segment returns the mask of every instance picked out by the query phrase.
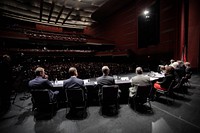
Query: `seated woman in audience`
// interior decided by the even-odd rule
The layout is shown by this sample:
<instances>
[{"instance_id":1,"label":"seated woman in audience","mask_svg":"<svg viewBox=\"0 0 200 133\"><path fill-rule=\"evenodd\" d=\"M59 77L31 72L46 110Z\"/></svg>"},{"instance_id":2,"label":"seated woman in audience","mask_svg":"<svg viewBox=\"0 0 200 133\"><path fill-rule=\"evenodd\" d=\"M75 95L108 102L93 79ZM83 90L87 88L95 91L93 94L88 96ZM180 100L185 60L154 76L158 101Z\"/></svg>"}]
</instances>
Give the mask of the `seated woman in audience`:
<instances>
[{"instance_id":1,"label":"seated woman in audience","mask_svg":"<svg viewBox=\"0 0 200 133\"><path fill-rule=\"evenodd\" d=\"M169 66L168 65L165 69L165 77L161 80L163 81L158 81L154 84L154 88L156 89L165 90L171 85L169 84L173 81L172 80L176 79L174 77L174 71L173 67Z\"/></svg>"}]
</instances>

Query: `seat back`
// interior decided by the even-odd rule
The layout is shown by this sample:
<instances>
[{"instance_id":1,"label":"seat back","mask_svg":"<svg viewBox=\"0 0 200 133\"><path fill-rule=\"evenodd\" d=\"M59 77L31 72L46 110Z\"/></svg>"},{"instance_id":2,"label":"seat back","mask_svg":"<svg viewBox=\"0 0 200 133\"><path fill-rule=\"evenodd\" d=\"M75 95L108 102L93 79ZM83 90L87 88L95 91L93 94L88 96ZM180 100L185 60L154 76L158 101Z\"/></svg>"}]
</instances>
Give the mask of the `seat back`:
<instances>
[{"instance_id":1,"label":"seat back","mask_svg":"<svg viewBox=\"0 0 200 133\"><path fill-rule=\"evenodd\" d=\"M51 100L49 94L49 90L45 89L46 90L31 90L32 98L33 99L35 104L47 104L51 103Z\"/></svg>"},{"instance_id":2,"label":"seat back","mask_svg":"<svg viewBox=\"0 0 200 133\"><path fill-rule=\"evenodd\" d=\"M137 85L136 84L137 89L135 97L137 98L135 100L138 102L143 103L147 102L147 98L151 97L150 96L150 94L152 86L150 85L143 86Z\"/></svg>"},{"instance_id":3,"label":"seat back","mask_svg":"<svg viewBox=\"0 0 200 133\"><path fill-rule=\"evenodd\" d=\"M35 90L37 89L33 90L35 89L31 90L32 97L33 109L34 110L35 108L42 109L46 109L44 108L49 107L49 105L57 104L57 101L56 100L52 100L50 96L49 91L48 89L39 89Z\"/></svg>"},{"instance_id":4,"label":"seat back","mask_svg":"<svg viewBox=\"0 0 200 133\"><path fill-rule=\"evenodd\" d=\"M102 92L101 99L103 103L112 104L116 103L118 98L118 92L119 86L117 85L103 85L101 89L102 89Z\"/></svg>"},{"instance_id":5,"label":"seat back","mask_svg":"<svg viewBox=\"0 0 200 133\"><path fill-rule=\"evenodd\" d=\"M50 92L49 91L51 90L45 89L32 89L31 91L32 97L33 109L32 107L33 112L37 107L38 111L42 112L45 111L46 113L49 112L51 117L55 114L57 107L57 101L56 99L52 99L51 96ZM36 115L35 117L37 117Z\"/></svg>"},{"instance_id":6,"label":"seat back","mask_svg":"<svg viewBox=\"0 0 200 133\"><path fill-rule=\"evenodd\" d=\"M69 106L74 107L85 107L85 98L86 100L84 92L85 91L81 88L77 88L79 89L67 89L65 90L67 102L69 103Z\"/></svg>"},{"instance_id":7,"label":"seat back","mask_svg":"<svg viewBox=\"0 0 200 133\"><path fill-rule=\"evenodd\" d=\"M173 89L178 90L182 87L185 80L185 78L183 76L180 81L177 81L179 82L175 85L174 85Z\"/></svg>"}]
</instances>

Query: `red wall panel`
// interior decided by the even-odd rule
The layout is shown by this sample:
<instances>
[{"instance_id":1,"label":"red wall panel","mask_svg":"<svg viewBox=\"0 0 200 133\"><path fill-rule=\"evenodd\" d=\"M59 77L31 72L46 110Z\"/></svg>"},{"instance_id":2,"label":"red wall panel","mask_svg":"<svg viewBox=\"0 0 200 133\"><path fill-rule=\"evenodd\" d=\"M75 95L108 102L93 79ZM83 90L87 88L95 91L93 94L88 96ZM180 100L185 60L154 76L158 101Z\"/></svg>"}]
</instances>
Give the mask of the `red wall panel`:
<instances>
[{"instance_id":1,"label":"red wall panel","mask_svg":"<svg viewBox=\"0 0 200 133\"><path fill-rule=\"evenodd\" d=\"M199 68L200 68L200 59L199 55L200 51L200 7L200 1L198 0L189 0L189 18L188 35L188 61L191 62L192 67Z\"/></svg>"},{"instance_id":2,"label":"red wall panel","mask_svg":"<svg viewBox=\"0 0 200 133\"><path fill-rule=\"evenodd\" d=\"M140 55L151 54L163 54L170 53L175 60L181 59L182 55L182 50L183 44L187 43L188 47L187 52L187 57L193 68L200 67L200 61L199 57L200 49L200 13L199 15L200 9L200 0L189 0L189 8L188 31L188 37L185 33L185 24L187 27L187 23L184 22L184 17L188 17L187 16L184 11L183 5L186 0L160 0L160 41L158 45L153 45L146 48L138 48L138 16L141 15L142 11L150 6L155 3L155 0L135 0L135 2L117 12L111 17L104 22L99 25L96 25L92 27L88 27L85 31L86 34L94 35L103 38L114 41L116 44L117 49L125 50L130 49L136 54ZM188 42L185 42L185 38L189 37L188 38Z\"/></svg>"},{"instance_id":3,"label":"red wall panel","mask_svg":"<svg viewBox=\"0 0 200 133\"><path fill-rule=\"evenodd\" d=\"M175 38L176 33L174 32L177 32L175 27L176 25L176 17L177 13L176 6L176 1L172 0L160 0L160 12L160 42L162 42L158 45L152 46L151 47L151 48L138 49L137 43L138 41L138 27L137 29L138 21L138 16L141 15L144 10L149 7L156 2L154 1L156 0L136 0L135 2L117 12L111 17L106 21L103 24L89 28L88 29L88 30L84 32L87 34L101 36L99 37L110 39L108 40L113 40L116 44L117 49L130 49L136 53L140 53L141 55L141 51L145 54L152 54L159 53L162 51L164 53L173 51L173 46L176 41L174 40ZM158 49L157 53L154 49ZM163 49L161 45L162 45L164 44Z\"/></svg>"}]
</instances>

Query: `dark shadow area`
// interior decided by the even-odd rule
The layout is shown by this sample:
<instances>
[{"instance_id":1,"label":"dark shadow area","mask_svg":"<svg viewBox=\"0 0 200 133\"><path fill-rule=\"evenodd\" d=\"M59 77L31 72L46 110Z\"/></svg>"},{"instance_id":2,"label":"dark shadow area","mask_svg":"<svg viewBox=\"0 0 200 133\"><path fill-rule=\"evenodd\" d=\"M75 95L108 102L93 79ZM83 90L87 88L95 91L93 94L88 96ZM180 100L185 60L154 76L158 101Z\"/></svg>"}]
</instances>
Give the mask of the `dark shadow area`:
<instances>
[{"instance_id":1,"label":"dark shadow area","mask_svg":"<svg viewBox=\"0 0 200 133\"><path fill-rule=\"evenodd\" d=\"M88 114L86 110L84 109L80 109L82 108L78 109L69 109L69 111L66 115L66 118L70 120L82 120L87 118L88 116Z\"/></svg>"},{"instance_id":2,"label":"dark shadow area","mask_svg":"<svg viewBox=\"0 0 200 133\"><path fill-rule=\"evenodd\" d=\"M168 98L167 100L166 97L162 96L161 96L155 100L157 101L155 102L158 102L166 105L169 106L173 107L178 108L182 105L181 104L176 102L176 99L174 102L173 99L169 98L171 99Z\"/></svg>"},{"instance_id":3,"label":"dark shadow area","mask_svg":"<svg viewBox=\"0 0 200 133\"><path fill-rule=\"evenodd\" d=\"M175 99L177 100L186 101L184 102L189 102L193 99L190 98L187 98L185 95L179 94L180 95L175 95Z\"/></svg>"},{"instance_id":4,"label":"dark shadow area","mask_svg":"<svg viewBox=\"0 0 200 133\"><path fill-rule=\"evenodd\" d=\"M130 105L130 108L135 112L139 114L148 115L153 115L154 113L151 107L145 104L136 104L138 105ZM137 107L135 108L134 106L135 106Z\"/></svg>"},{"instance_id":5,"label":"dark shadow area","mask_svg":"<svg viewBox=\"0 0 200 133\"><path fill-rule=\"evenodd\" d=\"M119 110L114 106L102 106L100 109L99 114L103 116L104 117L117 117L119 113Z\"/></svg>"},{"instance_id":6,"label":"dark shadow area","mask_svg":"<svg viewBox=\"0 0 200 133\"><path fill-rule=\"evenodd\" d=\"M39 120L49 120L53 118L56 114L56 112L55 110L52 115L52 112L49 111L48 108L46 109L41 109L43 110L36 109L32 112L34 112L34 118L36 121Z\"/></svg>"},{"instance_id":7,"label":"dark shadow area","mask_svg":"<svg viewBox=\"0 0 200 133\"><path fill-rule=\"evenodd\" d=\"M19 115L18 120L15 125L19 125L23 123L25 119L34 114L33 113L30 108L29 110L28 108L28 110Z\"/></svg>"}]
</instances>

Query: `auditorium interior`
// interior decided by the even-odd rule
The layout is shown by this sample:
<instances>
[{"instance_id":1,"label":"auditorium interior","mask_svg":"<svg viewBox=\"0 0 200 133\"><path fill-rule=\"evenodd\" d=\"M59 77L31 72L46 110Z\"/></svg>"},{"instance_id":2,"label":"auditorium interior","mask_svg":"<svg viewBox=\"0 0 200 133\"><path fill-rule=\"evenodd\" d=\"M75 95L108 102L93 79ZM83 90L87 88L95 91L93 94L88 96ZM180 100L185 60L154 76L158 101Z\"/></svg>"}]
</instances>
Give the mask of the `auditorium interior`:
<instances>
[{"instance_id":1,"label":"auditorium interior","mask_svg":"<svg viewBox=\"0 0 200 133\"><path fill-rule=\"evenodd\" d=\"M1 66L0 117L0 132L3 133L99 133L169 133L185 133L192 132L196 133L200 132L200 55L200 0L28 0L0 0L0 65L3 64L3 58L6 54L9 58L9 74ZM155 77L158 72L159 65L168 66L172 59L176 61L189 62L191 66L192 74L190 78L180 86L178 91L174 91L173 95L167 96L165 93L158 98L150 97L148 102L138 108L131 107L129 102L129 89L131 85L130 79L136 75L135 70L138 66L142 67L145 75L151 76L152 84L164 77ZM53 89L59 91L56 104L52 103L47 112L39 112L33 109L32 94L28 84L29 81L35 78L35 70L38 66L43 67L53 85ZM87 96L84 109L70 110L70 104L67 100L67 95L63 88L63 81L71 77L68 72L70 67L76 67L78 72L78 78L83 79L85 85L87 89ZM110 76L114 77L117 85L121 90L116 109L112 107L103 108L98 95L98 88L96 79L102 75L102 67L107 65L110 69ZM4 104L4 98L7 92L5 89L9 89L9 100L8 104ZM4 78L9 76L13 77L3 82ZM10 83L5 86L6 82Z\"/></svg>"}]
</instances>

